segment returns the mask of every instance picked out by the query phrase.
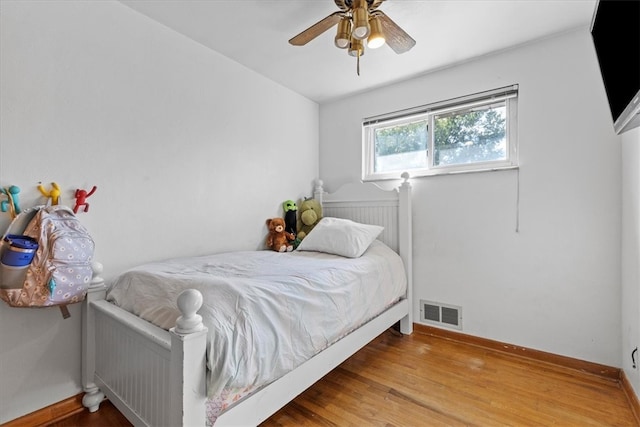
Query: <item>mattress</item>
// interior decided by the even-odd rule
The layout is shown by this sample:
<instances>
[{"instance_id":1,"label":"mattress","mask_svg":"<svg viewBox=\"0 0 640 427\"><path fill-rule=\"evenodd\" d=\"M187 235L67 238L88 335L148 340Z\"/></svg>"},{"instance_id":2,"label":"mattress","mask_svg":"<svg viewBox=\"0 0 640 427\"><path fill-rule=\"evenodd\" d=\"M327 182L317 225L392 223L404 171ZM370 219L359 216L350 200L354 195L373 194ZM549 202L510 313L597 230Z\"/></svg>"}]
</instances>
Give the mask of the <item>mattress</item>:
<instances>
[{"instance_id":1,"label":"mattress","mask_svg":"<svg viewBox=\"0 0 640 427\"><path fill-rule=\"evenodd\" d=\"M203 294L204 302L199 312L208 331L207 365L208 369L207 389L211 419L233 401L277 379L382 312L405 295L407 283L402 259L381 241L375 241L360 258L348 258L319 252L297 251L286 253L265 250L232 252L196 257L179 258L145 264L127 271L109 283L107 299L122 308L164 329L173 327L179 314L176 304L177 297L185 289L197 289Z\"/></svg>"}]
</instances>

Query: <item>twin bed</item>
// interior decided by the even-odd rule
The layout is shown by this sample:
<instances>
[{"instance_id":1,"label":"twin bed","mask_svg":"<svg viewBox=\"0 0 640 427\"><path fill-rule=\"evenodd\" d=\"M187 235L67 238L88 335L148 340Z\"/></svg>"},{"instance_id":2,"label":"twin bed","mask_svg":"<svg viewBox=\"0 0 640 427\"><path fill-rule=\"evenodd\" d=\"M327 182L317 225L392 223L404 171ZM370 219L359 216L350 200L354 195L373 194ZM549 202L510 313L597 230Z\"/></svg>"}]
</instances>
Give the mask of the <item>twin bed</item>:
<instances>
[{"instance_id":1,"label":"twin bed","mask_svg":"<svg viewBox=\"0 0 640 427\"><path fill-rule=\"evenodd\" d=\"M386 191L371 183L348 184L332 194L325 193L319 180L313 196L321 202L325 219L307 236L298 250L284 254L266 250L225 253L198 257L180 258L142 265L124 273L106 287L100 275L102 267L96 263L94 278L83 307L83 404L94 412L105 396L135 425L166 426L256 426L385 330L399 322L401 333L412 333L412 261L410 185L406 174L398 190Z\"/></svg>"}]
</instances>

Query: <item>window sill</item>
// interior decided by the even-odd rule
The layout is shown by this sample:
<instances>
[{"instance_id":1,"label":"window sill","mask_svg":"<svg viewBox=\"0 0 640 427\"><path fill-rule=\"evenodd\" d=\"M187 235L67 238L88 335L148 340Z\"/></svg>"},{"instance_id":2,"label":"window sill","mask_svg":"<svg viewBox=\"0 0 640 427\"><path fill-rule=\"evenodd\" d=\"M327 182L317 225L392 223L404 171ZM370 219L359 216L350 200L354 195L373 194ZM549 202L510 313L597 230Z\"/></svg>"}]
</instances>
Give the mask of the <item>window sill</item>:
<instances>
[{"instance_id":1,"label":"window sill","mask_svg":"<svg viewBox=\"0 0 640 427\"><path fill-rule=\"evenodd\" d=\"M422 171L418 172L414 171L408 171L411 179L420 178L428 178L442 176L455 175L479 173L496 172L503 171L518 170L520 166L503 166L501 167L494 167L490 168L474 169L451 171L430 171L426 172ZM388 177L378 177L366 178L361 181L365 182L375 182L395 180L401 179L397 176L390 176Z\"/></svg>"}]
</instances>

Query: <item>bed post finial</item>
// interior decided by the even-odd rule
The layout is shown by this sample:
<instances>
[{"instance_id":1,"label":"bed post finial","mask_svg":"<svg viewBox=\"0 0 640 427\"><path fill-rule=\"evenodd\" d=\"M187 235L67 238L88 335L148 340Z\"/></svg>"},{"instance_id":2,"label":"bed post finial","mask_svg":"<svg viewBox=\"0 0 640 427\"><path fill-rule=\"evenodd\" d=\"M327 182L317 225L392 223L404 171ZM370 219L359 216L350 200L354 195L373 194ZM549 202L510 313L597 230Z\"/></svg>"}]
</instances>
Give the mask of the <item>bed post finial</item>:
<instances>
[{"instance_id":1,"label":"bed post finial","mask_svg":"<svg viewBox=\"0 0 640 427\"><path fill-rule=\"evenodd\" d=\"M408 181L410 177L410 174L406 171L401 174L401 178L404 180L402 184L401 185L409 184Z\"/></svg>"},{"instance_id":2,"label":"bed post finial","mask_svg":"<svg viewBox=\"0 0 640 427\"><path fill-rule=\"evenodd\" d=\"M195 313L199 310L203 303L203 296L198 290L192 289L187 289L178 296L177 304L182 316L177 319L175 329L176 333L185 334L196 332L203 330L202 317Z\"/></svg>"},{"instance_id":3,"label":"bed post finial","mask_svg":"<svg viewBox=\"0 0 640 427\"><path fill-rule=\"evenodd\" d=\"M90 285L91 287L95 287L100 286L104 284L104 279L102 278L102 274L104 269L103 265L99 262L95 261L92 261L91 266L93 273L93 274Z\"/></svg>"},{"instance_id":4,"label":"bed post finial","mask_svg":"<svg viewBox=\"0 0 640 427\"><path fill-rule=\"evenodd\" d=\"M323 196L324 192L323 185L323 181L319 178L315 180L315 185L313 193L313 198L316 199L322 206L323 200Z\"/></svg>"}]
</instances>

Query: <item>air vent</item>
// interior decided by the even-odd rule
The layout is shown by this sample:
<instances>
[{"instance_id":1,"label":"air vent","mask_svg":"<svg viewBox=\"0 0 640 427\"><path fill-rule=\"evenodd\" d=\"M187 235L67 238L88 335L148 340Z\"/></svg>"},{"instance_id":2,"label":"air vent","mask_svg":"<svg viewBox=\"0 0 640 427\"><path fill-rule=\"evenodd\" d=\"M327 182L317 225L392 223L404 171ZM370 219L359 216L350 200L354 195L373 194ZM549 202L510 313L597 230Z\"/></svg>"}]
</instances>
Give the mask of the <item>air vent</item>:
<instances>
[{"instance_id":1,"label":"air vent","mask_svg":"<svg viewBox=\"0 0 640 427\"><path fill-rule=\"evenodd\" d=\"M462 307L422 300L420 300L421 321L439 326L444 326L462 330Z\"/></svg>"},{"instance_id":2,"label":"air vent","mask_svg":"<svg viewBox=\"0 0 640 427\"><path fill-rule=\"evenodd\" d=\"M424 316L425 320L436 322L440 322L440 306L433 304L427 303L423 303Z\"/></svg>"}]
</instances>

